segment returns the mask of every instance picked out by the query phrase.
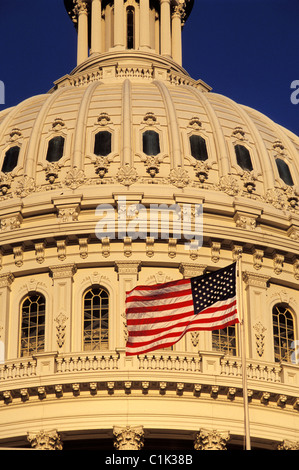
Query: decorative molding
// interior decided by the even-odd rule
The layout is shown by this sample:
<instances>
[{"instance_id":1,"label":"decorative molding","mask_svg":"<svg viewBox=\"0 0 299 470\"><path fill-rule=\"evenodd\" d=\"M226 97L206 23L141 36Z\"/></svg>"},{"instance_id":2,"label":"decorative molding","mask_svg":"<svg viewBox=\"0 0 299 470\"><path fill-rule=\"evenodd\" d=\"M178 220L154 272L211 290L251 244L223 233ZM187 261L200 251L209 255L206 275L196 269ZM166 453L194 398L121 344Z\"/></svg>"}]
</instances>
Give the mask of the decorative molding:
<instances>
[{"instance_id":1,"label":"decorative molding","mask_svg":"<svg viewBox=\"0 0 299 470\"><path fill-rule=\"evenodd\" d=\"M130 167L129 164L125 164L124 166L120 167L116 176L116 182L117 182L126 186L129 186L137 182L138 178L138 175L136 170L134 167Z\"/></svg>"},{"instance_id":2,"label":"decorative molding","mask_svg":"<svg viewBox=\"0 0 299 470\"><path fill-rule=\"evenodd\" d=\"M230 439L230 435L228 431L222 431L202 429L197 434L195 439L194 446L194 450L226 450L226 446L229 439Z\"/></svg>"},{"instance_id":3,"label":"decorative molding","mask_svg":"<svg viewBox=\"0 0 299 470\"><path fill-rule=\"evenodd\" d=\"M168 244L168 255L170 258L174 258L176 255L177 243L177 239L169 239Z\"/></svg>"},{"instance_id":4,"label":"decorative molding","mask_svg":"<svg viewBox=\"0 0 299 470\"><path fill-rule=\"evenodd\" d=\"M88 256L88 238L79 238L79 250L80 256L82 259L86 259Z\"/></svg>"},{"instance_id":5,"label":"decorative molding","mask_svg":"<svg viewBox=\"0 0 299 470\"><path fill-rule=\"evenodd\" d=\"M259 249L255 249L253 255L253 265L256 270L257 270L261 269L263 261L264 251Z\"/></svg>"},{"instance_id":6,"label":"decorative molding","mask_svg":"<svg viewBox=\"0 0 299 470\"><path fill-rule=\"evenodd\" d=\"M58 258L60 261L64 261L66 258L66 241L64 240L58 240L56 241L57 249L57 254Z\"/></svg>"},{"instance_id":7,"label":"decorative molding","mask_svg":"<svg viewBox=\"0 0 299 470\"><path fill-rule=\"evenodd\" d=\"M152 237L147 237L146 240L146 255L150 258L154 256L154 247L155 239Z\"/></svg>"},{"instance_id":8,"label":"decorative molding","mask_svg":"<svg viewBox=\"0 0 299 470\"><path fill-rule=\"evenodd\" d=\"M1 232L15 230L20 229L21 225L23 221L23 218L20 212L17 215L6 217L1 218L0 224L0 228Z\"/></svg>"},{"instance_id":9,"label":"decorative molding","mask_svg":"<svg viewBox=\"0 0 299 470\"><path fill-rule=\"evenodd\" d=\"M169 276L168 276L162 271L158 271L157 273L148 277L145 282L146 285L160 284L164 284L164 283L173 281L173 278Z\"/></svg>"},{"instance_id":10,"label":"decorative molding","mask_svg":"<svg viewBox=\"0 0 299 470\"><path fill-rule=\"evenodd\" d=\"M44 167L46 178L47 181L52 185L58 177L60 169L61 169L62 165L61 163L57 162L48 162L46 166Z\"/></svg>"},{"instance_id":11,"label":"decorative molding","mask_svg":"<svg viewBox=\"0 0 299 470\"><path fill-rule=\"evenodd\" d=\"M114 426L113 430L113 434L115 439L114 443L114 447L118 450L122 451L123 450L141 450L144 445L144 431L142 426L138 426L134 427L131 426L121 427Z\"/></svg>"},{"instance_id":12,"label":"decorative molding","mask_svg":"<svg viewBox=\"0 0 299 470\"><path fill-rule=\"evenodd\" d=\"M173 168L170 172L169 179L169 183L179 188L183 188L190 184L190 179L189 175L187 171L181 167L176 167L178 168Z\"/></svg>"},{"instance_id":13,"label":"decorative molding","mask_svg":"<svg viewBox=\"0 0 299 470\"><path fill-rule=\"evenodd\" d=\"M256 217L250 215L246 213L239 212L237 211L234 216L234 221L236 225L236 227L247 230L255 230L257 225Z\"/></svg>"},{"instance_id":14,"label":"decorative molding","mask_svg":"<svg viewBox=\"0 0 299 470\"><path fill-rule=\"evenodd\" d=\"M45 258L45 244L43 243L36 243L35 246L35 251L36 261L40 264L42 264L44 262Z\"/></svg>"},{"instance_id":15,"label":"decorative molding","mask_svg":"<svg viewBox=\"0 0 299 470\"><path fill-rule=\"evenodd\" d=\"M66 323L68 319L68 317L62 312L59 313L59 314L54 320L57 324L56 328L57 332L56 336L57 338L57 344L60 349L64 344L65 336Z\"/></svg>"},{"instance_id":16,"label":"decorative molding","mask_svg":"<svg viewBox=\"0 0 299 470\"><path fill-rule=\"evenodd\" d=\"M253 326L256 332L255 334L256 340L256 344L257 352L260 357L262 357L264 352L264 341L265 337L264 333L266 330L266 329L262 324L260 321Z\"/></svg>"},{"instance_id":17,"label":"decorative molding","mask_svg":"<svg viewBox=\"0 0 299 470\"><path fill-rule=\"evenodd\" d=\"M75 168L70 169L67 174L65 178L64 182L66 186L72 189L76 189L87 181L83 170L76 168L78 167L73 167Z\"/></svg>"},{"instance_id":18,"label":"decorative molding","mask_svg":"<svg viewBox=\"0 0 299 470\"><path fill-rule=\"evenodd\" d=\"M280 254L275 254L274 259L273 257L274 271L277 275L281 274L281 273L283 269L284 256Z\"/></svg>"},{"instance_id":19,"label":"decorative molding","mask_svg":"<svg viewBox=\"0 0 299 470\"><path fill-rule=\"evenodd\" d=\"M61 205L58 209L58 220L63 223L68 222L78 221L78 219L80 211L80 207L79 203L74 205Z\"/></svg>"},{"instance_id":20,"label":"decorative molding","mask_svg":"<svg viewBox=\"0 0 299 470\"><path fill-rule=\"evenodd\" d=\"M20 247L13 247L14 259L15 264L17 267L21 267L23 264L23 253L24 249L23 246L18 246Z\"/></svg>"},{"instance_id":21,"label":"decorative molding","mask_svg":"<svg viewBox=\"0 0 299 470\"><path fill-rule=\"evenodd\" d=\"M23 198L36 191L36 186L35 182L33 178L26 175L23 175L17 182L17 186L15 190L15 194L19 197Z\"/></svg>"},{"instance_id":22,"label":"decorative molding","mask_svg":"<svg viewBox=\"0 0 299 470\"><path fill-rule=\"evenodd\" d=\"M211 242L211 259L214 263L218 263L220 259L221 242Z\"/></svg>"}]
</instances>

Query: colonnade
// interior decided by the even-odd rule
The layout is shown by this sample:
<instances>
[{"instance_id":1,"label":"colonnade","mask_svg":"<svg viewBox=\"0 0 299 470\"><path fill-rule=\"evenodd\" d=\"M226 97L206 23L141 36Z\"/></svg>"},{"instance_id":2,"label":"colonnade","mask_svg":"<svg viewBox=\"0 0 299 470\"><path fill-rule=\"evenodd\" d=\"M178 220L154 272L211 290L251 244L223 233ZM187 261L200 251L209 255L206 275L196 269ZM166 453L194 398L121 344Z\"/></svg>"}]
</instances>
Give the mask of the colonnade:
<instances>
[{"instance_id":1,"label":"colonnade","mask_svg":"<svg viewBox=\"0 0 299 470\"><path fill-rule=\"evenodd\" d=\"M144 430L143 426L126 426L122 427L114 426L113 431L113 446L116 451L135 450L144 450ZM194 435L193 448L195 451L206 450L227 450L227 445L230 440L230 435L229 431L221 431L213 429L201 429ZM55 429L49 432L42 431L35 433L28 433L27 438L32 448L36 450L63 450L63 442L60 435ZM284 440L273 446L273 450L299 450L299 441L294 441ZM185 463L191 463L191 459L189 461ZM159 463L157 460L153 463Z\"/></svg>"},{"instance_id":2,"label":"colonnade","mask_svg":"<svg viewBox=\"0 0 299 470\"><path fill-rule=\"evenodd\" d=\"M140 0L139 5L134 1L129 4L138 7L138 15L135 15L135 26L134 24L135 35L138 31L138 41L136 43L138 50L155 52L172 59L180 65L182 64L182 41L181 36L182 25L185 14L185 2L182 0L178 0L176 5L171 5L171 0L160 0L160 11L156 13L154 19L150 6L150 0ZM77 65L79 65L89 58L89 38L90 36L90 54L100 54L107 51L107 41L104 40L103 25L109 32L111 39L109 50L119 51L127 49L126 36L126 7L125 0L114 0L114 9L112 17L112 27L108 23L111 19L109 14L102 22L102 0L92 0L89 2L82 0L75 0L74 12L78 30L77 61ZM91 30L89 35L89 23L88 19L89 13L91 16ZM150 38L153 33L154 41ZM106 9L108 14L108 5ZM153 48L153 41L155 44Z\"/></svg>"}]
</instances>

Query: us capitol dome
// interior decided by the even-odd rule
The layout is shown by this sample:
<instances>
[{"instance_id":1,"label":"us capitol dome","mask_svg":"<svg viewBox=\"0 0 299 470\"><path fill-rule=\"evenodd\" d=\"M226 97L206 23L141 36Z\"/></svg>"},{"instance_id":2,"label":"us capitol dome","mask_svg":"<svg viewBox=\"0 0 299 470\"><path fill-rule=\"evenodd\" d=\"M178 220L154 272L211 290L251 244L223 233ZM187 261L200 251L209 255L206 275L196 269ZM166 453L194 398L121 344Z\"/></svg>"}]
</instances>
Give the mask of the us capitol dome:
<instances>
[{"instance_id":1,"label":"us capitol dome","mask_svg":"<svg viewBox=\"0 0 299 470\"><path fill-rule=\"evenodd\" d=\"M0 335L3 352L0 367L0 447L13 449L98 450L197 450L214 449L243 450L245 437L243 384L239 324L219 330L189 332L172 347L133 356L126 356L127 331L125 313L125 293L138 285L153 285L213 272L242 258L242 303L244 318L248 410L252 450L299 449L299 372L298 357L299 325L299 138L261 113L212 91L210 85L190 77L182 66L181 30L192 9L193 0L65 0L66 11L78 32L78 64L72 72L56 81L50 92L30 98L0 113ZM141 204L148 213L152 204L190 209L190 222L193 229L197 205L203 209L203 245L185 248L185 241L170 230L165 238L161 220L157 224L157 238L148 231L142 236L98 236L96 228L100 219L98 205L114 208L117 228L119 201L123 201L127 224L135 222Z\"/></svg>"}]
</instances>

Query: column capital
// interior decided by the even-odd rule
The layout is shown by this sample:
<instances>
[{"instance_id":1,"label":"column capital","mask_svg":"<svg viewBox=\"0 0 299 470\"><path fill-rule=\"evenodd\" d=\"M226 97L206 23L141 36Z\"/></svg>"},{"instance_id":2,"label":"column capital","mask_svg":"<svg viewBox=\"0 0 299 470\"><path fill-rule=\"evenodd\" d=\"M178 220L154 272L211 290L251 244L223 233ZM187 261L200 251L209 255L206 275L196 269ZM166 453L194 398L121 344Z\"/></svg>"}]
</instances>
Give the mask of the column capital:
<instances>
[{"instance_id":1,"label":"column capital","mask_svg":"<svg viewBox=\"0 0 299 470\"><path fill-rule=\"evenodd\" d=\"M115 437L114 447L118 450L141 450L144 445L144 431L142 426L130 427L132 426L120 427L115 426L113 429L113 433Z\"/></svg>"},{"instance_id":2,"label":"column capital","mask_svg":"<svg viewBox=\"0 0 299 470\"><path fill-rule=\"evenodd\" d=\"M177 17L182 21L184 21L186 17L186 3L183 1L178 1L176 5L173 6L172 11L172 17Z\"/></svg>"},{"instance_id":3,"label":"column capital","mask_svg":"<svg viewBox=\"0 0 299 470\"><path fill-rule=\"evenodd\" d=\"M299 450L299 441L293 441L285 440L280 444L278 445L277 450Z\"/></svg>"},{"instance_id":4,"label":"column capital","mask_svg":"<svg viewBox=\"0 0 299 470\"><path fill-rule=\"evenodd\" d=\"M27 439L30 443L32 448L39 450L62 450L63 446L59 435L55 429L51 431L41 431L37 433L27 433Z\"/></svg>"},{"instance_id":5,"label":"column capital","mask_svg":"<svg viewBox=\"0 0 299 470\"><path fill-rule=\"evenodd\" d=\"M260 287L264 289L268 287L267 285L270 279L270 277L265 275L254 273L252 273L247 271L243 273L243 279L246 285L249 286Z\"/></svg>"},{"instance_id":6,"label":"column capital","mask_svg":"<svg viewBox=\"0 0 299 470\"><path fill-rule=\"evenodd\" d=\"M226 450L226 444L230 437L229 431L222 431L202 429L197 433L195 440L194 446L195 450Z\"/></svg>"},{"instance_id":7,"label":"column capital","mask_svg":"<svg viewBox=\"0 0 299 470\"><path fill-rule=\"evenodd\" d=\"M130 274L137 275L138 273L141 269L141 262L139 261L115 261L115 271L119 274Z\"/></svg>"},{"instance_id":8,"label":"column capital","mask_svg":"<svg viewBox=\"0 0 299 470\"><path fill-rule=\"evenodd\" d=\"M182 262L179 267L179 270L181 274L182 274L184 278L189 278L199 276L204 274L207 267L207 265L199 265L195 263L188 263Z\"/></svg>"},{"instance_id":9,"label":"column capital","mask_svg":"<svg viewBox=\"0 0 299 470\"><path fill-rule=\"evenodd\" d=\"M73 11L76 16L78 16L81 14L88 14L88 4L86 1L82 0L76 0L75 5Z\"/></svg>"},{"instance_id":10,"label":"column capital","mask_svg":"<svg viewBox=\"0 0 299 470\"><path fill-rule=\"evenodd\" d=\"M10 287L13 282L15 278L13 274L10 271L9 273L5 273L0 275L0 288L6 287Z\"/></svg>"},{"instance_id":11,"label":"column capital","mask_svg":"<svg viewBox=\"0 0 299 470\"><path fill-rule=\"evenodd\" d=\"M76 273L77 269L76 265L74 264L68 264L64 265L58 265L49 267L51 275L54 278L52 279L71 278Z\"/></svg>"}]
</instances>

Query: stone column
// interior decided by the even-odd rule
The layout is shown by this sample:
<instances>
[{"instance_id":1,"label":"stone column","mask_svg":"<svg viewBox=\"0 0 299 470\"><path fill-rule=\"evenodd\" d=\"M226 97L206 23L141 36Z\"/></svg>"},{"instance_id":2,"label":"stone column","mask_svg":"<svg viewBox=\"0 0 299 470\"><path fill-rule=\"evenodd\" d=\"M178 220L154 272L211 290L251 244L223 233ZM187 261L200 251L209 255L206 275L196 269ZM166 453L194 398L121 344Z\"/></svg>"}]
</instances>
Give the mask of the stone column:
<instances>
[{"instance_id":1,"label":"stone column","mask_svg":"<svg viewBox=\"0 0 299 470\"><path fill-rule=\"evenodd\" d=\"M91 21L91 52L97 54L102 52L102 15L101 0L92 0Z\"/></svg>"},{"instance_id":2,"label":"stone column","mask_svg":"<svg viewBox=\"0 0 299 470\"><path fill-rule=\"evenodd\" d=\"M226 445L230 437L229 431L219 431L215 430L201 429L197 434L195 439L194 446L194 450L227 450Z\"/></svg>"},{"instance_id":3,"label":"stone column","mask_svg":"<svg viewBox=\"0 0 299 470\"><path fill-rule=\"evenodd\" d=\"M124 27L125 23L124 12L124 1L122 0L115 0L114 3L114 47L118 49L124 49Z\"/></svg>"},{"instance_id":4,"label":"stone column","mask_svg":"<svg viewBox=\"0 0 299 470\"><path fill-rule=\"evenodd\" d=\"M73 277L76 271L76 266L72 263L67 265L59 265L50 267L53 280L53 314L54 326L56 330L56 335L53 333L56 338L56 345L53 337L52 341L52 350L56 350L60 352L70 352L71 350L72 339L71 334L73 294Z\"/></svg>"},{"instance_id":5,"label":"stone column","mask_svg":"<svg viewBox=\"0 0 299 470\"><path fill-rule=\"evenodd\" d=\"M144 445L144 431L142 426L133 427L129 426L123 427L119 427L115 426L113 429L113 433L115 438L114 446L116 449L121 451L126 450L141 450Z\"/></svg>"},{"instance_id":6,"label":"stone column","mask_svg":"<svg viewBox=\"0 0 299 470\"><path fill-rule=\"evenodd\" d=\"M129 291L134 288L137 284L138 278L138 274L141 268L141 263L138 261L115 261L115 269L118 274L118 280L119 284L118 288L119 296L119 307L120 309L116 326L118 332L117 343L117 347L121 348L125 347L126 339L125 334L125 330L124 326L126 321L125 309L125 305L126 291Z\"/></svg>"},{"instance_id":7,"label":"stone column","mask_svg":"<svg viewBox=\"0 0 299 470\"><path fill-rule=\"evenodd\" d=\"M87 2L82 0L78 0L74 9L74 13L77 15L78 21L78 37L77 58L77 65L79 65L83 62L88 58L88 9Z\"/></svg>"},{"instance_id":8,"label":"stone column","mask_svg":"<svg viewBox=\"0 0 299 470\"><path fill-rule=\"evenodd\" d=\"M170 0L161 0L160 5L161 16L160 23L161 45L161 53L162 55L171 57L171 21L170 4Z\"/></svg>"},{"instance_id":9,"label":"stone column","mask_svg":"<svg viewBox=\"0 0 299 470\"><path fill-rule=\"evenodd\" d=\"M8 324L10 312L10 301L11 285L14 281L14 277L12 273L8 273L0 275L0 364L10 357L8 353L8 341L7 334ZM16 357L17 353L17 345L15 345L15 354L12 354L12 357Z\"/></svg>"},{"instance_id":10,"label":"stone column","mask_svg":"<svg viewBox=\"0 0 299 470\"><path fill-rule=\"evenodd\" d=\"M150 15L149 0L144 0L140 2L140 48L143 49L149 49L150 47Z\"/></svg>"},{"instance_id":11,"label":"stone column","mask_svg":"<svg viewBox=\"0 0 299 470\"><path fill-rule=\"evenodd\" d=\"M182 65L182 20L184 16L185 11L183 5L180 4L175 6L172 15L172 56L175 61L180 65Z\"/></svg>"},{"instance_id":12,"label":"stone column","mask_svg":"<svg viewBox=\"0 0 299 470\"><path fill-rule=\"evenodd\" d=\"M62 450L63 446L59 435L55 429L51 431L41 431L37 433L28 433L27 439L30 443L32 448L36 450Z\"/></svg>"}]
</instances>

